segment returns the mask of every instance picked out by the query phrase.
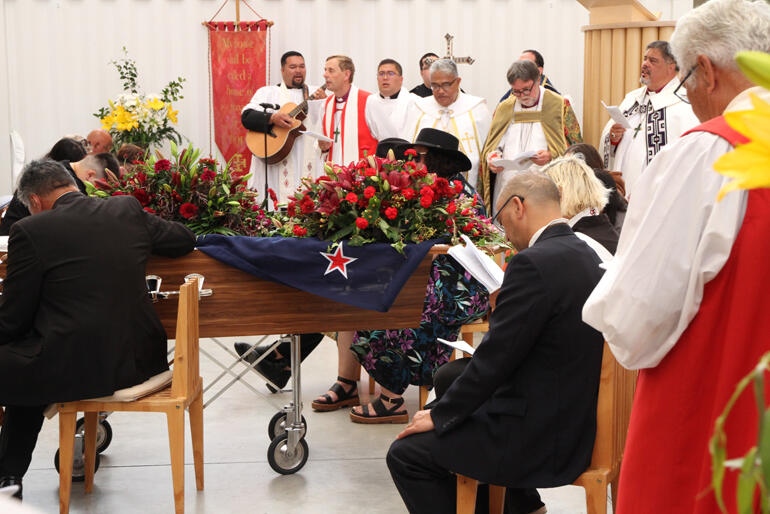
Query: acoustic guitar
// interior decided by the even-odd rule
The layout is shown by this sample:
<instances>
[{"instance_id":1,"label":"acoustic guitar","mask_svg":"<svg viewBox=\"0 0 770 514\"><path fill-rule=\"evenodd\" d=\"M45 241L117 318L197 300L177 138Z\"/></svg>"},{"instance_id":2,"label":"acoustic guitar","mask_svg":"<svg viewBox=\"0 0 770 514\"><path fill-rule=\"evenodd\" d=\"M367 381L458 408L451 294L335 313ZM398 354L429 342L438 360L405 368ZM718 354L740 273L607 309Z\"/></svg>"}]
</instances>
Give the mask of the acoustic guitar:
<instances>
[{"instance_id":1,"label":"acoustic guitar","mask_svg":"<svg viewBox=\"0 0 770 514\"><path fill-rule=\"evenodd\" d=\"M286 128L271 126L266 138L263 132L248 131L245 137L246 145L253 154L261 159L267 158L268 164L275 164L282 161L289 153L293 147L295 140L306 128L302 122L308 114L308 100L316 99L316 95L326 89L323 84L316 92L298 105L290 102L283 105L278 112L286 113L293 119L291 127Z\"/></svg>"}]
</instances>

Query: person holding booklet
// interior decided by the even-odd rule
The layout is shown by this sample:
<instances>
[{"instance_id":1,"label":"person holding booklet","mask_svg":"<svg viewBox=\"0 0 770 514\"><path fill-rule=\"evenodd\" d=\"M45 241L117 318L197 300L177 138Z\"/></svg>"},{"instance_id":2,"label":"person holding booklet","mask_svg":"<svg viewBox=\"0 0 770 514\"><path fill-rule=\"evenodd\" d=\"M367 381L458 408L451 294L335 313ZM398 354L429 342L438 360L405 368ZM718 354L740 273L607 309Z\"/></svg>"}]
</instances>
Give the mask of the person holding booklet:
<instances>
[{"instance_id":1,"label":"person holding booklet","mask_svg":"<svg viewBox=\"0 0 770 514\"><path fill-rule=\"evenodd\" d=\"M580 320L583 304L603 274L598 256L583 241L577 238L561 214L559 189L541 172L525 171L510 179L502 192L502 207L499 217L509 240L520 251L509 261L494 312L490 315L490 328L472 358L456 360L441 367L435 378L438 399L432 409L419 411L391 447L386 458L393 479L410 513L455 512L455 473L479 480L508 487L506 501L511 514L525 514L546 512L535 488L571 484L590 464L596 429L596 411L603 345L603 335Z\"/></svg>"},{"instance_id":2,"label":"person holding booklet","mask_svg":"<svg viewBox=\"0 0 770 514\"><path fill-rule=\"evenodd\" d=\"M521 60L513 63L506 74L512 93L510 97L498 105L482 153L482 159L477 187L486 205L496 213L500 205L500 193L517 172L524 169L537 169L563 154L569 145L582 142L579 123L568 101L559 95L540 86L540 72L536 64L528 60ZM504 158L504 162L497 161Z\"/></svg>"}]
</instances>

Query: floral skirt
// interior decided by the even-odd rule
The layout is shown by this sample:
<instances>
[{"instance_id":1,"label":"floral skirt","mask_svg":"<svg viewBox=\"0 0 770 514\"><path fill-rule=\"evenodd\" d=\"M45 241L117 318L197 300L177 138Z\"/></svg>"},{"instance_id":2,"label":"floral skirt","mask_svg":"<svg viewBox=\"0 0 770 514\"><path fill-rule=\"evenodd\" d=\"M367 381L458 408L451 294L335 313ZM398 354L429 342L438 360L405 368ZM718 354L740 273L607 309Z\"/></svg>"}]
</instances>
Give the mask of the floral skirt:
<instances>
[{"instance_id":1,"label":"floral skirt","mask_svg":"<svg viewBox=\"0 0 770 514\"><path fill-rule=\"evenodd\" d=\"M383 387L397 394L402 394L410 384L432 386L432 377L437 368L449 360L451 348L438 342L437 337L452 341L457 339L461 326L484 317L489 308L489 295L487 289L472 277L450 255L439 255L433 260L420 326L416 329L361 331L356 332L351 348L358 360L370 375Z\"/></svg>"}]
</instances>

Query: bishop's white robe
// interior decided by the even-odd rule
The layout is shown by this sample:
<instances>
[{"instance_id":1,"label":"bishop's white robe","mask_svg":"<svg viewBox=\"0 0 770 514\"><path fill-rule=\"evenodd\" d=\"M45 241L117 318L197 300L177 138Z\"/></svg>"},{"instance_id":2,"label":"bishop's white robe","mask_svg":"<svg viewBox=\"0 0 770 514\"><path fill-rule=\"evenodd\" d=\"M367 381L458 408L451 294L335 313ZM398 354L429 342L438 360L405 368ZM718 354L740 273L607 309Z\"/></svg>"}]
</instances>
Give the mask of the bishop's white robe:
<instances>
[{"instance_id":1,"label":"bishop's white robe","mask_svg":"<svg viewBox=\"0 0 770 514\"><path fill-rule=\"evenodd\" d=\"M621 171L625 184L626 196L630 197L638 179L661 148L679 138L683 133L700 124L690 105L677 98L673 93L679 85L679 79L675 77L659 93L651 92L645 86L629 92L619 106L632 128L626 130L619 144L615 146L610 143L610 129L614 123L611 119L604 127L600 141L599 153L603 156L605 166L608 170ZM680 94L686 94L685 88L680 88Z\"/></svg>"},{"instance_id":2,"label":"bishop's white robe","mask_svg":"<svg viewBox=\"0 0 770 514\"><path fill-rule=\"evenodd\" d=\"M450 133L459 139L459 149L470 159L472 166L468 173L467 179L470 184L475 185L478 178L480 156L491 124L491 116L485 99L460 92L456 101L447 107L442 106L431 96L414 100L409 105L406 116L406 120L400 131L402 138L411 142L415 141L420 130L424 128L434 128Z\"/></svg>"},{"instance_id":3,"label":"bishop's white robe","mask_svg":"<svg viewBox=\"0 0 770 514\"><path fill-rule=\"evenodd\" d=\"M267 174L268 187L274 190L278 198L279 203L286 204L289 196L293 194L299 185L302 177L308 177L314 179L321 175L320 152L314 138L300 135L295 141L291 151L284 160L276 164L268 165ZM256 91L249 103L242 110L250 109L261 111L260 103L274 103L282 106L289 102L299 105L304 99L304 89L289 89L282 83L276 86L265 86ZM251 177L248 182L248 186L257 190L259 194L259 202L264 198L265 170L264 161L253 156L250 169ZM308 130L318 132L318 117L311 112L303 123ZM308 95L314 93L319 87L308 85ZM267 112L274 112L271 108Z\"/></svg>"},{"instance_id":4,"label":"bishop's white robe","mask_svg":"<svg viewBox=\"0 0 770 514\"><path fill-rule=\"evenodd\" d=\"M588 299L583 310L584 321L603 333L617 360L628 369L654 368L673 347L697 313L703 297L704 285L716 276L727 261L743 220L748 196L746 191L731 192L717 203L717 193L729 179L713 170L714 161L733 148L726 140L705 131L688 135L662 150L637 182L633 201L629 205L616 253L599 283ZM770 92L757 87L741 92L728 106L725 112L751 109L750 91L770 102Z\"/></svg>"}]
</instances>

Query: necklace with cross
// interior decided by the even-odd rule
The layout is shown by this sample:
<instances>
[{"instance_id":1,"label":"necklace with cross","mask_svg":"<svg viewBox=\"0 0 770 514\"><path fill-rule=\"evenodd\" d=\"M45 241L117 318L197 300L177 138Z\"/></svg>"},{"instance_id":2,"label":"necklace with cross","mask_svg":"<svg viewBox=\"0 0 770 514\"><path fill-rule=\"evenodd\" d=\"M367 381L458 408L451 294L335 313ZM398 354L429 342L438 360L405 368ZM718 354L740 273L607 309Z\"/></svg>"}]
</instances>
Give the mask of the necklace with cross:
<instances>
[{"instance_id":1,"label":"necklace with cross","mask_svg":"<svg viewBox=\"0 0 770 514\"><path fill-rule=\"evenodd\" d=\"M335 143L338 142L338 137L340 133L340 131L338 127L334 129L334 141Z\"/></svg>"},{"instance_id":2,"label":"necklace with cross","mask_svg":"<svg viewBox=\"0 0 770 514\"><path fill-rule=\"evenodd\" d=\"M456 63L463 63L472 64L476 61L472 57L468 56L464 57L457 57L453 55L453 42L454 36L448 33L443 37L446 39L447 49L447 53L444 59L449 59Z\"/></svg>"}]
</instances>

